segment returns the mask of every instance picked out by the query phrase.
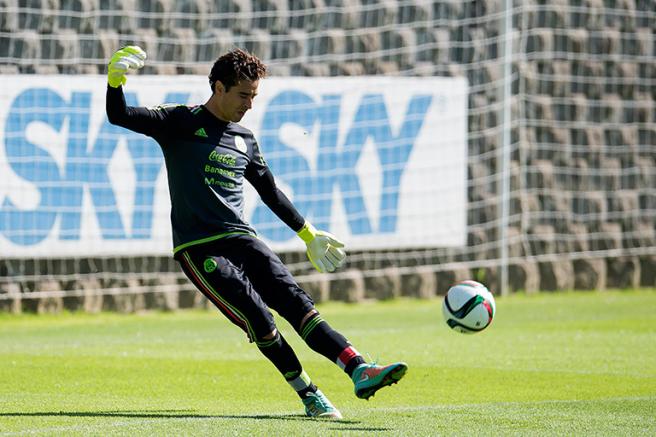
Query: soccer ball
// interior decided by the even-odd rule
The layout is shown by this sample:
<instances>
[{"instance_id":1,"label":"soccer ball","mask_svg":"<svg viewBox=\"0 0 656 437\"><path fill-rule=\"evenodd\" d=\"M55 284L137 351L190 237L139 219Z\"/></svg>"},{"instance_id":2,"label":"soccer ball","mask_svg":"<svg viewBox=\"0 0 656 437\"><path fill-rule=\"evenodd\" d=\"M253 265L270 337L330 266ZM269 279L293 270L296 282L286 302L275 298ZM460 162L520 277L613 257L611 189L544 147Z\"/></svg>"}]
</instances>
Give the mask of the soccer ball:
<instances>
[{"instance_id":1,"label":"soccer ball","mask_svg":"<svg viewBox=\"0 0 656 437\"><path fill-rule=\"evenodd\" d=\"M490 291L482 284L471 280L467 280L459 283L451 287L448 291L444 299L442 307L443 314L447 324L453 330L461 333L472 334L483 330L490 325L495 314L496 308L494 297Z\"/></svg>"}]
</instances>

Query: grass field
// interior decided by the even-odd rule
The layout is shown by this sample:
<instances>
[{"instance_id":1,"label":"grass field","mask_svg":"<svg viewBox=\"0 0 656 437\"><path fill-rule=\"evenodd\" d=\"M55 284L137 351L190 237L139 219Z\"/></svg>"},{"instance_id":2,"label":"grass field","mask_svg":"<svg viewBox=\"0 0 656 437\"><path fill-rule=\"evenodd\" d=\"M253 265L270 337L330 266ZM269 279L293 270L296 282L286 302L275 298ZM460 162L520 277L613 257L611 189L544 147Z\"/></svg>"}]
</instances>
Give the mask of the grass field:
<instances>
[{"instance_id":1,"label":"grass field","mask_svg":"<svg viewBox=\"0 0 656 437\"><path fill-rule=\"evenodd\" d=\"M33 316L0 315L0 435L28 434L33 435L391 435L656 435L656 291L635 292L569 293L497 298L497 318L487 331L471 336L450 332L442 320L439 301L401 301L356 305L331 303L320 307L324 317L345 334L360 351L383 363L406 360L410 371L400 384L384 389L368 402L355 398L350 380L333 364L310 351L284 321L279 326L301 358L308 373L346 417L342 422L305 419L299 400L274 369L240 331L215 312L194 311L170 313Z\"/></svg>"}]
</instances>

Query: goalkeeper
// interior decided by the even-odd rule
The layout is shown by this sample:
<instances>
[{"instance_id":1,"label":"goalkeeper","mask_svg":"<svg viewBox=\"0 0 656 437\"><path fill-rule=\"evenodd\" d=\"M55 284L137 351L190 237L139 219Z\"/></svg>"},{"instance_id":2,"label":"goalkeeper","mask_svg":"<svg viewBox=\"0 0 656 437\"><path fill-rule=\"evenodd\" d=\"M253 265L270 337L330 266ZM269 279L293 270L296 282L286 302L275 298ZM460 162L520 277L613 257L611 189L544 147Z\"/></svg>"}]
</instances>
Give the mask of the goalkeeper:
<instances>
[{"instance_id":1,"label":"goalkeeper","mask_svg":"<svg viewBox=\"0 0 656 437\"><path fill-rule=\"evenodd\" d=\"M128 70L142 68L147 54L138 46L128 46L117 51L109 61L106 109L109 122L155 138L162 148L166 164L172 208L171 215L175 258L191 281L230 321L240 327L274 365L302 400L307 416L340 419L341 414L311 380L302 367L295 353L276 327L269 307L286 319L312 349L335 363L352 378L356 397L368 399L379 389L401 380L407 369L405 362L382 366L367 363L351 344L322 318L309 295L299 287L284 264L256 235L255 231L243 218L243 179L252 184L266 205L305 242L309 259L318 272L334 272L345 260L343 244L329 233L318 231L304 219L276 184L251 131L237 124L251 107L258 90L259 80L266 76L266 67L258 58L240 49L235 49L218 58L208 75L212 94L204 106L164 105L153 108L128 107L122 90Z\"/></svg>"}]
</instances>

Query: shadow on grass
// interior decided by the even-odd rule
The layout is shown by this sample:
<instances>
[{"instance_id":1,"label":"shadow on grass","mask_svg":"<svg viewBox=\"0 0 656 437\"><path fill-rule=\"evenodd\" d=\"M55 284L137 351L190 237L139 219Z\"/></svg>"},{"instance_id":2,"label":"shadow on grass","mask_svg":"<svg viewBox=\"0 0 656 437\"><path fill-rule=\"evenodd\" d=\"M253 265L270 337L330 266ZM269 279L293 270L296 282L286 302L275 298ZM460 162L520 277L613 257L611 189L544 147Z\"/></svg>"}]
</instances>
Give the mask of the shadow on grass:
<instances>
[{"instance_id":1,"label":"shadow on grass","mask_svg":"<svg viewBox=\"0 0 656 437\"><path fill-rule=\"evenodd\" d=\"M193 413L192 410L152 410L150 411L54 411L30 412L0 412L0 417L109 417L157 419L233 419L242 420L246 419L261 420L306 421L329 423L332 425L345 425L331 428L337 430L378 431L387 431L387 428L361 427L350 427L346 425L357 425L361 421L347 420L342 420L336 421L325 419L316 419L301 415L259 415L201 414Z\"/></svg>"}]
</instances>

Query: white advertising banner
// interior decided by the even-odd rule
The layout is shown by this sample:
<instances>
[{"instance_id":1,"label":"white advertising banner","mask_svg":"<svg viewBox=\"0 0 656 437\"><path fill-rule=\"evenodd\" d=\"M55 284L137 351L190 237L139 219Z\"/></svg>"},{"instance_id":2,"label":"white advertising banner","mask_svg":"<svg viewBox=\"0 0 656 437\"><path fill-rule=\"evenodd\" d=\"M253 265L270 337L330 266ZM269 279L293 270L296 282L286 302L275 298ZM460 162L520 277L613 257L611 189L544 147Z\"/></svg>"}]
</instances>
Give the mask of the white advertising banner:
<instances>
[{"instance_id":1,"label":"white advertising banner","mask_svg":"<svg viewBox=\"0 0 656 437\"><path fill-rule=\"evenodd\" d=\"M262 81L252 109L239 124L253 131L278 184L306 218L318 228L333 232L352 250L460 246L466 244L467 170L467 85L465 79L380 77L291 78L268 78ZM152 255L171 254L170 205L164 162L160 148L152 139L110 124L105 115L106 78L101 76L3 76L0 86L0 257L23 257ZM210 91L206 76L130 76L125 91L129 106L154 106L162 103L201 104L207 101ZM303 249L303 243L259 201L257 194L247 183L245 218L272 247L279 251Z\"/></svg>"}]
</instances>

